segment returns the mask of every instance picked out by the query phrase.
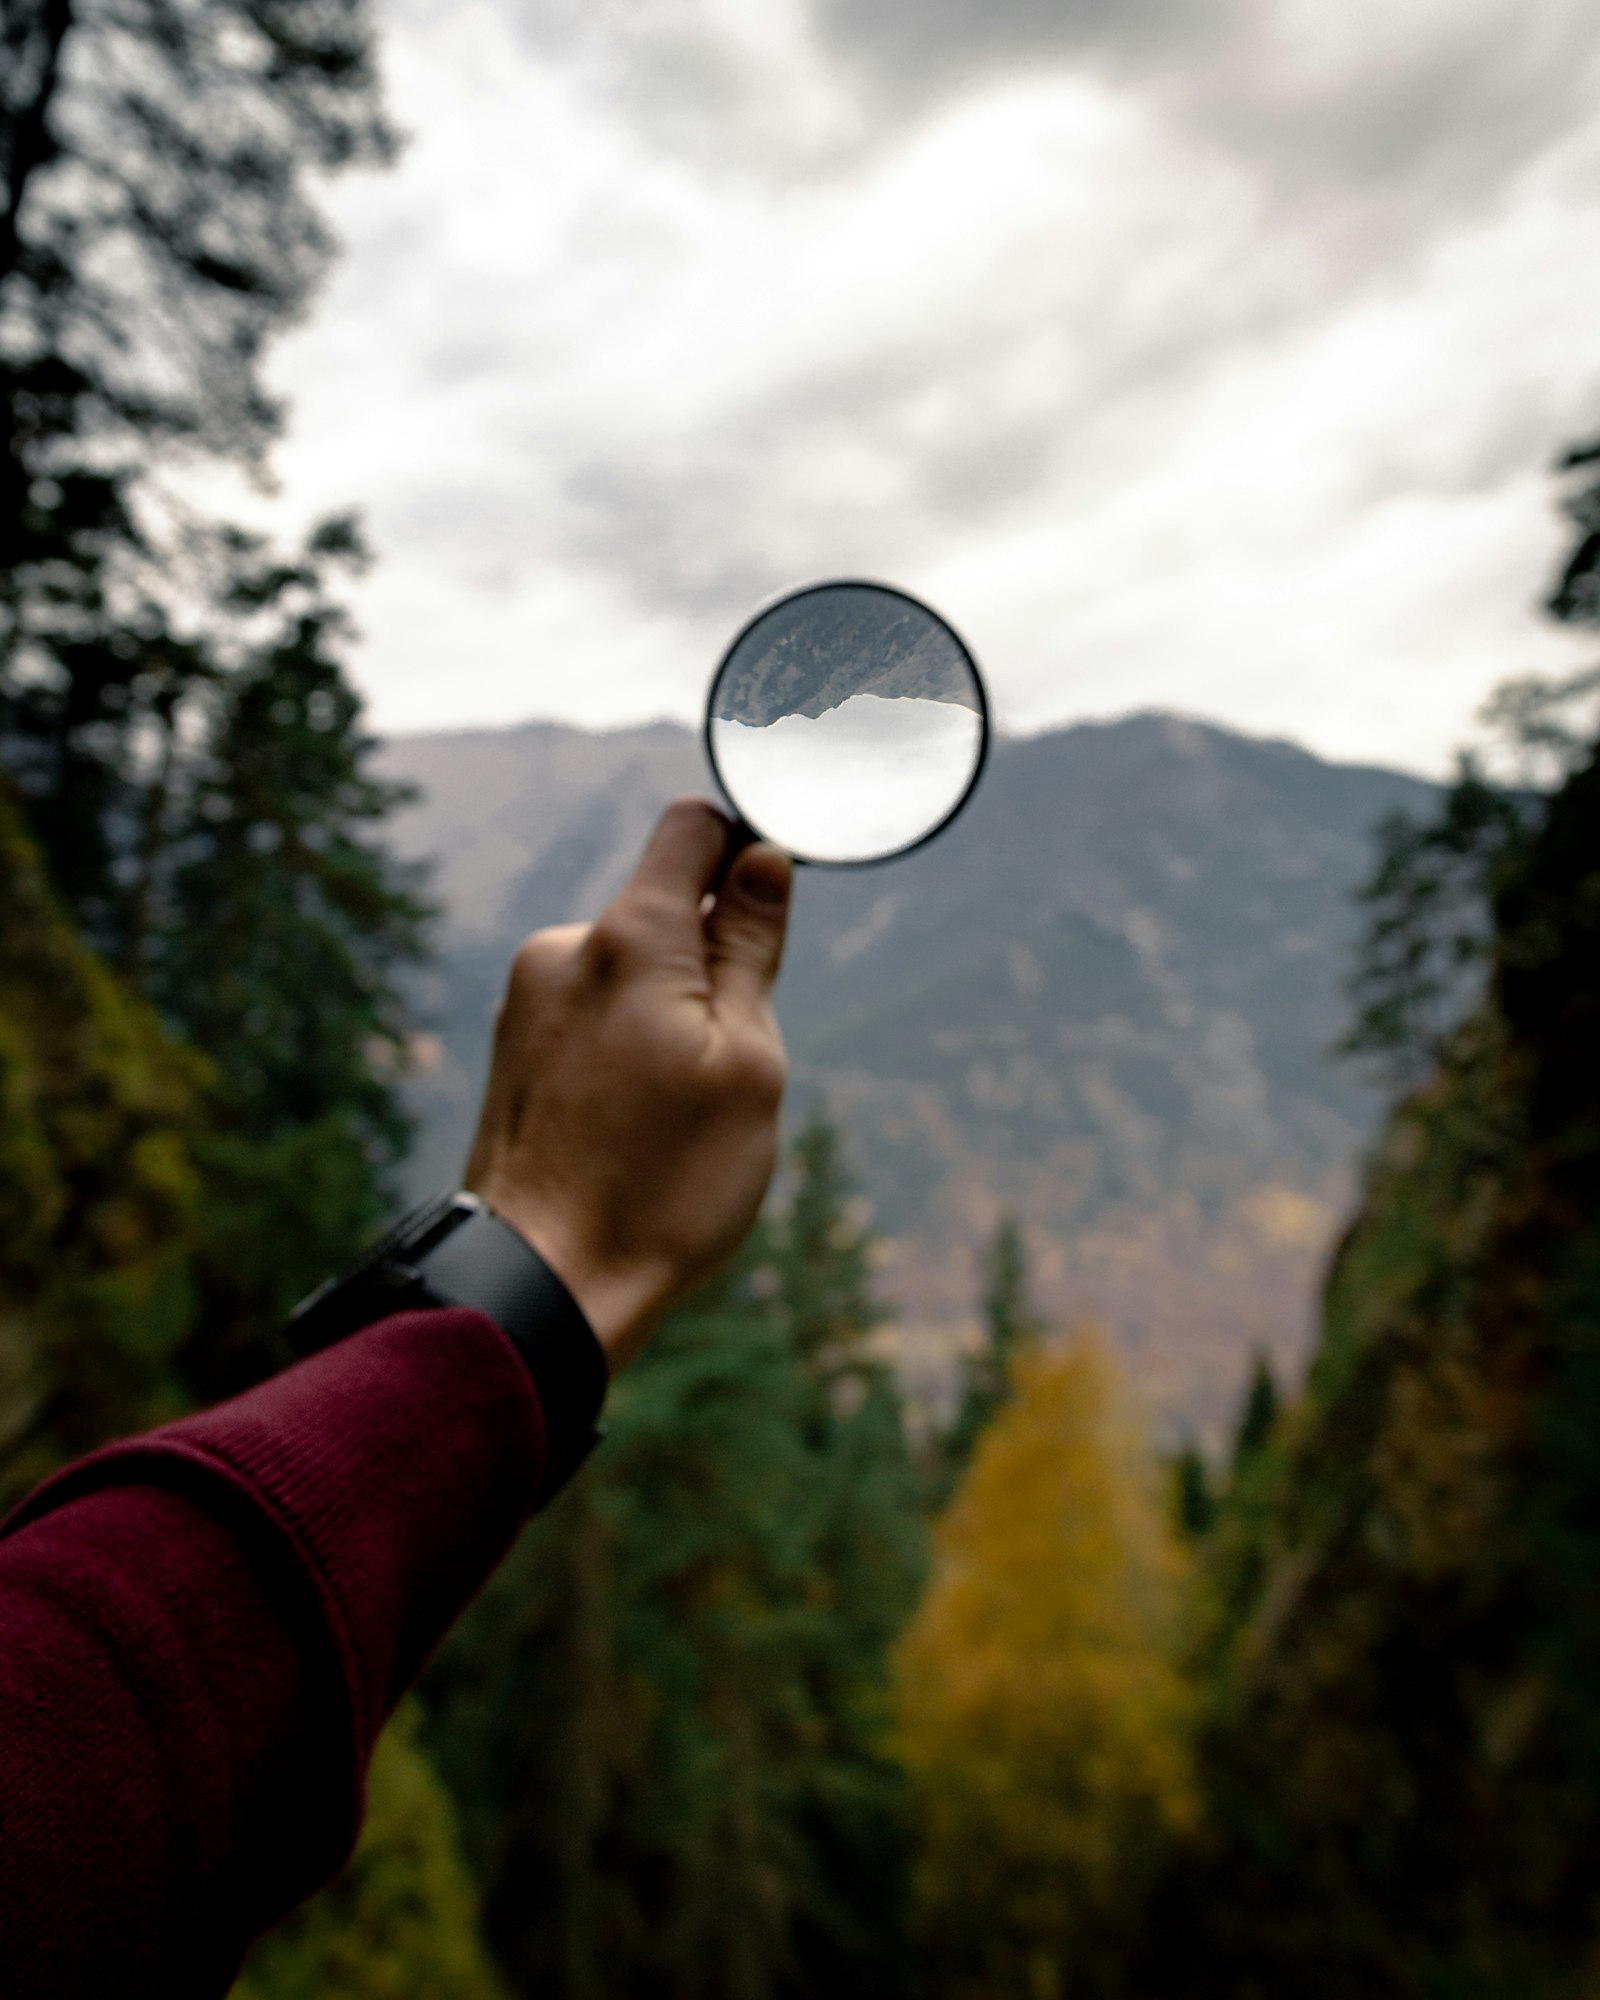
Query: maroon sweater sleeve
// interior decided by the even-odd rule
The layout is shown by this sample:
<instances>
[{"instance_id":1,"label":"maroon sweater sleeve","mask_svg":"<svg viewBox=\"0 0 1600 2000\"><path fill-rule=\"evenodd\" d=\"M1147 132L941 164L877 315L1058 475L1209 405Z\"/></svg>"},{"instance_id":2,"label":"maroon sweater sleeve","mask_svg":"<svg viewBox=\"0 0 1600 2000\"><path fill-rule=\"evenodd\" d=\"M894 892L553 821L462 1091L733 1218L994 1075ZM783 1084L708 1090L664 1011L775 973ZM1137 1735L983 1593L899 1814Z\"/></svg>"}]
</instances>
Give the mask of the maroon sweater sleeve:
<instances>
[{"instance_id":1,"label":"maroon sweater sleeve","mask_svg":"<svg viewBox=\"0 0 1600 2000\"><path fill-rule=\"evenodd\" d=\"M365 1766L382 1722L428 1652L488 1576L531 1509L546 1457L540 1408L528 1371L498 1329L480 1314L456 1309L401 1315L371 1327L229 1403L93 1455L46 1484L9 1521L0 1540L0 1988L9 2000L210 2000L227 1992L248 1940L337 1870L359 1829Z\"/></svg>"}]
</instances>

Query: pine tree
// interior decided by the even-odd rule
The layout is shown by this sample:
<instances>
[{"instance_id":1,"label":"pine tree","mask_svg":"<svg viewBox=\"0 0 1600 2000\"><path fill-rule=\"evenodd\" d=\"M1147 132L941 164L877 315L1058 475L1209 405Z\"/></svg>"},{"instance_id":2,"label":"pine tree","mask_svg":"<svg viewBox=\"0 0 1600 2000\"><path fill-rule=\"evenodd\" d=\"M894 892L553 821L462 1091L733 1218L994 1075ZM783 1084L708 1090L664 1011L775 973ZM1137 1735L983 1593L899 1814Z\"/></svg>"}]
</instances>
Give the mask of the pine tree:
<instances>
[{"instance_id":1,"label":"pine tree","mask_svg":"<svg viewBox=\"0 0 1600 2000\"><path fill-rule=\"evenodd\" d=\"M1190 1540L1200 1539L1210 1531L1216 1516L1216 1501L1209 1472L1202 1454L1192 1441L1185 1441L1174 1463L1173 1476L1176 1518L1181 1532Z\"/></svg>"},{"instance_id":2,"label":"pine tree","mask_svg":"<svg viewBox=\"0 0 1600 2000\"><path fill-rule=\"evenodd\" d=\"M168 474L181 461L261 473L282 414L260 381L268 341L303 310L332 250L313 195L317 176L393 152L378 96L366 0L129 0L3 0L0 16L0 424L0 756L67 912L89 945L216 1066L204 1204L203 1307L183 1363L192 1391L213 1396L286 1359L273 1330L296 1295L348 1255L390 1203L389 1172L406 1139L399 1090L399 973L416 951L422 914L411 882L381 855L375 829L396 798L374 782L339 658L343 621L328 591L329 567L361 556L350 522L325 522L292 560L178 502Z\"/></svg>"},{"instance_id":3,"label":"pine tree","mask_svg":"<svg viewBox=\"0 0 1600 2000\"><path fill-rule=\"evenodd\" d=\"M814 1613L808 1601L807 1462L800 1383L751 1251L740 1267L671 1319L612 1393L605 1444L566 1494L532 1529L450 1642L431 1679L432 1739L460 1806L470 1854L485 1886L490 1937L514 1992L557 1990L575 2000L650 1991L739 1995L781 1991L796 1900L805 1892L794 1824L811 1708L803 1655Z\"/></svg>"},{"instance_id":4,"label":"pine tree","mask_svg":"<svg viewBox=\"0 0 1600 2000\"><path fill-rule=\"evenodd\" d=\"M846 1162L839 1132L821 1105L814 1109L794 1141L790 1170L794 1187L776 1250L781 1293L794 1347L820 1382L853 1372L866 1360L866 1343L885 1316L870 1294L869 1237L858 1216L859 1193Z\"/></svg>"},{"instance_id":5,"label":"pine tree","mask_svg":"<svg viewBox=\"0 0 1600 2000\"><path fill-rule=\"evenodd\" d=\"M1198 1997L1294 1990L1322 2000L1368 1991L1406 1996L1523 1994L1557 2000L1589 1990L1600 1955L1600 1740L1591 1693L1600 1670L1600 1488L1593 1440L1600 1431L1600 816L1600 753L1564 717L1596 678L1515 685L1499 706L1547 776L1516 800L1517 824L1477 883L1486 976L1478 1002L1436 1043L1433 1071L1397 1106L1369 1168L1361 1211L1337 1253L1305 1394L1235 1483L1208 1546L1209 1597L1220 1610L1207 1654L1201 1761L1209 1827L1141 1917L1143 1990ZM1595 491L1576 508L1584 536L1555 595L1562 615L1595 619Z\"/></svg>"},{"instance_id":6,"label":"pine tree","mask_svg":"<svg viewBox=\"0 0 1600 2000\"><path fill-rule=\"evenodd\" d=\"M147 949L146 984L168 1022L215 1065L220 1131L204 1150L210 1188L202 1313L190 1357L198 1388L212 1396L244 1385L283 1359L276 1332L295 1299L353 1254L393 1205L392 1175L411 1134L400 1096L409 1043L401 990L404 971L423 955L429 913L416 871L398 864L382 845L383 820L406 795L369 772L374 747L339 659L348 624L328 590L327 565L364 559L352 523L327 522L294 564L242 538L234 548L232 596L251 617L253 643L213 692L208 734L160 843L165 860L148 892L160 915Z\"/></svg>"},{"instance_id":7,"label":"pine tree","mask_svg":"<svg viewBox=\"0 0 1600 2000\"><path fill-rule=\"evenodd\" d=\"M0 25L0 432L0 760L14 774L59 891L96 946L123 960L151 798L186 739L188 712L213 675L217 646L203 615L228 540L179 504L161 474L178 457L258 469L282 416L259 376L266 342L301 313L332 249L309 188L315 174L390 157L394 140L379 111L366 0L128 0L5 0Z\"/></svg>"},{"instance_id":8,"label":"pine tree","mask_svg":"<svg viewBox=\"0 0 1600 2000\"><path fill-rule=\"evenodd\" d=\"M808 1842L822 1869L822 1891L800 1952L815 1984L835 1993L890 1996L908 1972L909 1822L903 1778L888 1750L890 1651L914 1607L925 1569L923 1515L893 1375L873 1342L887 1315L871 1289L871 1242L860 1194L837 1129L819 1104L792 1147L792 1196L778 1229L779 1307L805 1371L812 1448L811 1497L817 1538L813 1556L826 1615L819 1626L813 1667L816 1707L825 1735L818 1743L819 1788L809 1807Z\"/></svg>"},{"instance_id":9,"label":"pine tree","mask_svg":"<svg viewBox=\"0 0 1600 2000\"><path fill-rule=\"evenodd\" d=\"M1269 1445L1278 1421L1279 1399L1276 1382L1265 1356L1258 1353L1254 1360L1250 1379L1235 1435L1232 1456L1233 1477L1239 1479Z\"/></svg>"},{"instance_id":10,"label":"pine tree","mask_svg":"<svg viewBox=\"0 0 1600 2000\"><path fill-rule=\"evenodd\" d=\"M1187 1738L1188 1694L1172 1658L1183 1566L1154 1469L1117 1413L1111 1366L1099 1342L1084 1338L1063 1352L1025 1350L1012 1360L1012 1396L980 1439L970 1468L937 1530L934 1579L899 1652L899 1743L915 1787L923 1830L920 1878L925 1990L934 1997L1119 1993L1124 1923L1169 1839L1189 1826L1196 1812Z\"/></svg>"},{"instance_id":11,"label":"pine tree","mask_svg":"<svg viewBox=\"0 0 1600 2000\"><path fill-rule=\"evenodd\" d=\"M920 1531L892 1381L865 1345L882 1316L864 1286L871 1245L856 1219L836 1136L815 1125L803 1136L788 1210L751 1242L732 1271L671 1319L612 1392L606 1442L566 1495L534 1527L449 1643L430 1682L431 1735L486 1893L489 1932L512 1990L594 2000L648 1993L704 2000L753 2000L826 1991L887 1996L903 1970L895 1922L906 1862L899 1779L883 1747L887 1649L914 1596Z\"/></svg>"},{"instance_id":12,"label":"pine tree","mask_svg":"<svg viewBox=\"0 0 1600 2000\"><path fill-rule=\"evenodd\" d=\"M940 1505L963 1474L979 1436L1001 1407L1009 1393L1011 1362L1024 1344L1044 1331L1042 1322L1032 1299L1026 1246L1018 1219L1009 1213L1001 1219L981 1261L984 1347L966 1366L962 1398L949 1433L940 1448L935 1503Z\"/></svg>"}]
</instances>

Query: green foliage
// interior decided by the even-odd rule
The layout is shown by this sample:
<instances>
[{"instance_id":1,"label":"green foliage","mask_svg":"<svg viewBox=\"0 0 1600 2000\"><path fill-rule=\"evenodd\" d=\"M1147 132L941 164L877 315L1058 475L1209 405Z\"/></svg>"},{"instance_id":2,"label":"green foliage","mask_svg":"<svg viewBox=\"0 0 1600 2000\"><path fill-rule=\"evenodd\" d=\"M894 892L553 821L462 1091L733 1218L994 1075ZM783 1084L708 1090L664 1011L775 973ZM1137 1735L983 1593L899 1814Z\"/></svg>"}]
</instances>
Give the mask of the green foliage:
<instances>
[{"instance_id":1,"label":"green foliage","mask_svg":"<svg viewBox=\"0 0 1600 2000\"><path fill-rule=\"evenodd\" d=\"M83 939L214 1067L208 1132L196 1143L205 1189L197 1329L181 1364L192 1391L210 1396L252 1380L286 1357L274 1333L286 1307L367 1235L393 1199L388 1176L408 1137L399 1102L401 973L418 952L424 913L413 881L384 855L376 831L399 794L377 783L339 653L348 631L330 592L331 569L363 558L350 521L326 521L289 560L254 536L195 516L161 482L175 452L258 470L281 414L259 379L267 340L302 310L331 248L310 192L313 175L393 151L379 107L366 0L224 0L200 8L137 0L120 10L7 0L0 92L0 419L0 759L61 900Z\"/></svg>"},{"instance_id":2,"label":"green foliage","mask_svg":"<svg viewBox=\"0 0 1600 2000\"><path fill-rule=\"evenodd\" d=\"M1264 1355L1255 1356L1250 1379L1235 1435L1232 1458L1234 1479L1238 1480L1259 1457L1271 1441L1279 1417L1279 1397L1275 1379Z\"/></svg>"},{"instance_id":3,"label":"green foliage","mask_svg":"<svg viewBox=\"0 0 1600 2000\"><path fill-rule=\"evenodd\" d=\"M1358 1016L1342 1046L1346 1053L1375 1058L1394 1082L1415 1084L1437 1059L1444 1039L1479 995L1490 946L1489 907L1497 874L1525 831L1525 801L1490 780L1476 763L1464 759L1436 817L1425 821L1398 811L1386 817L1377 830L1378 861L1359 898L1370 911L1362 951L1350 988Z\"/></svg>"},{"instance_id":4,"label":"green foliage","mask_svg":"<svg viewBox=\"0 0 1600 2000\"><path fill-rule=\"evenodd\" d=\"M1211 1529L1216 1519L1217 1503L1205 1459L1191 1440L1181 1448L1173 1464L1172 1472L1175 1519L1182 1534L1191 1541L1204 1537Z\"/></svg>"},{"instance_id":5,"label":"green foliage","mask_svg":"<svg viewBox=\"0 0 1600 2000\"><path fill-rule=\"evenodd\" d=\"M859 1196L844 1157L839 1134L822 1107L815 1109L795 1140L792 1159L793 1191L783 1229L775 1245L775 1261L794 1346L806 1364L825 1373L839 1366L853 1366L860 1360L863 1344L884 1316L871 1297L869 1278L869 1239L854 1210Z\"/></svg>"},{"instance_id":6,"label":"green foliage","mask_svg":"<svg viewBox=\"0 0 1600 2000\"><path fill-rule=\"evenodd\" d=\"M1240 1471L1208 1545L1207 1711L1201 1765L1209 1817L1205 1842L1170 1856L1162 1901L1148 1919L1148 1990L1190 1994L1271 1993L1491 1996L1515 1990L1554 2000L1589 1991L1600 1956L1600 1729L1591 1695L1600 1669L1600 1460L1600 902L1600 763L1590 757L1542 804L1496 874L1488 997L1449 1042L1437 1073L1397 1109L1370 1173L1363 1210L1341 1249L1328 1287L1323 1334L1303 1402Z\"/></svg>"},{"instance_id":7,"label":"green foliage","mask_svg":"<svg viewBox=\"0 0 1600 2000\"><path fill-rule=\"evenodd\" d=\"M113 9L46 0L6 0L0 89L0 436L0 759L17 778L58 889L92 941L121 962L137 926L142 854L194 708L224 660L215 617L228 538L193 517L160 482L175 451L255 468L282 415L259 377L266 341L301 312L332 248L309 191L315 173L390 156L394 141L379 112L366 0L217 0L197 8L144 0Z\"/></svg>"},{"instance_id":8,"label":"green foliage","mask_svg":"<svg viewBox=\"0 0 1600 2000\"><path fill-rule=\"evenodd\" d=\"M861 1343L880 1316L863 1288L867 1242L848 1216L849 1187L833 1136L814 1124L803 1138L789 1214L749 1246L735 1269L672 1318L612 1393L605 1444L573 1486L531 1530L448 1645L430 1680L431 1736L485 1890L489 1933L514 1992L560 1991L568 2000L640 1993L743 1996L894 1991L905 1860L898 1775L883 1749L885 1654L916 1593L920 1522L892 1389Z\"/></svg>"},{"instance_id":9,"label":"green foliage","mask_svg":"<svg viewBox=\"0 0 1600 2000\"><path fill-rule=\"evenodd\" d=\"M415 871L397 864L381 845L382 822L406 794L370 775L371 742L337 656L347 623L327 592L327 564L364 560L352 523L326 523L296 563L280 563L258 544L235 540L232 593L253 617L253 643L211 697L210 731L168 827L145 979L164 1016L213 1062L222 1130L203 1152L211 1198L201 1265L206 1336L192 1356L198 1386L211 1395L244 1385L283 1359L276 1332L295 1299L353 1254L393 1205L392 1173L411 1134L399 1097L408 1041L400 991L403 971L422 956L428 914Z\"/></svg>"},{"instance_id":10,"label":"green foliage","mask_svg":"<svg viewBox=\"0 0 1600 2000\"><path fill-rule=\"evenodd\" d=\"M1577 533L1574 544L1547 601L1547 609L1559 621L1589 627L1600 626L1600 486L1593 469L1600 464L1600 441L1590 440L1570 448L1559 458L1557 470L1584 474L1563 498L1563 509Z\"/></svg>"},{"instance_id":11,"label":"green foliage","mask_svg":"<svg viewBox=\"0 0 1600 2000\"><path fill-rule=\"evenodd\" d=\"M503 2000L503 1990L477 1936L477 1895L463 1860L451 1804L419 1745L415 1707L407 1703L397 1713L379 1741L369 1772L366 1821L356 1854L331 1886L256 1943L233 2000Z\"/></svg>"},{"instance_id":12,"label":"green foliage","mask_svg":"<svg viewBox=\"0 0 1600 2000\"><path fill-rule=\"evenodd\" d=\"M963 1372L962 1395L948 1432L937 1443L932 1472L931 1504L935 1509L944 1504L968 1465L978 1438L1002 1406L1010 1392L1012 1360L1025 1343L1045 1330L1032 1299L1025 1239L1015 1215L1003 1215L980 1260L981 1311L985 1342L979 1353L967 1361Z\"/></svg>"},{"instance_id":13,"label":"green foliage","mask_svg":"<svg viewBox=\"0 0 1600 2000\"><path fill-rule=\"evenodd\" d=\"M1511 1991L1556 2000L1592 1993L1600 1962L1600 1722L1592 1698L1600 1666L1600 1204L1600 757L1582 720L1600 687L1597 671L1509 684L1490 706L1515 768L1496 780L1469 766L1432 823L1389 825L1375 883L1356 1044L1424 1082L1396 1109L1330 1278L1321 1339L1303 1398L1286 1412L1260 1366L1242 1411L1229 1483L1214 1506L1192 1451L1176 1465L1179 1503L1199 1556L1185 1652L1197 1708L1198 1818L1170 1815L1140 1850L1141 1882L1107 1917L1063 1887L1064 1830L1095 1790L1079 1773L1040 1776L1071 1701L1039 1702L1025 1634L1006 1625L1051 1599L1046 1581L1006 1597L1001 1582L1042 1522L1060 1516L1017 1468L982 1511L963 1493L947 1522L963 1534L914 1631L910 1752L932 1813L925 1869L939 1980L975 1995L1066 1992L1240 2000L1300 1991L1317 2000L1374 1992L1405 2000L1490 2000ZM1600 623L1600 483L1573 504L1584 537L1555 596L1560 615ZM1123 1573L1090 1589L1082 1629L1106 1632ZM970 1489L1022 1415L1013 1404L980 1447ZM974 1900L969 1877L1010 1839L1014 1851ZM1163 1656L1156 1639L1137 1642L1129 1671L1152 1672ZM1055 1889L1028 1902L1026 1883L1045 1880L1057 1856Z\"/></svg>"},{"instance_id":14,"label":"green foliage","mask_svg":"<svg viewBox=\"0 0 1600 2000\"><path fill-rule=\"evenodd\" d=\"M15 1499L54 1466L116 1430L134 1428L182 1407L179 1350L189 1327L200 1193L194 1153L209 1116L204 1065L166 1039L150 1010L127 994L72 934L49 892L40 863L4 788L0 786L0 1144L0 1505Z\"/></svg>"},{"instance_id":15,"label":"green foliage","mask_svg":"<svg viewBox=\"0 0 1600 2000\"><path fill-rule=\"evenodd\" d=\"M252 1380L286 1358L276 1328L293 1297L342 1260L383 1213L407 1130L397 1095L406 1036L397 994L426 918L413 881L384 855L378 833L399 794L377 782L339 655L347 630L328 588L330 566L362 557L350 522L326 522L290 561L247 534L196 518L162 481L178 454L258 471L281 414L260 380L265 342L302 310L331 246L309 192L313 174L390 155L394 141L379 112L366 0L134 0L115 8L4 0L0 73L0 984L0 1501L12 1499L62 1458ZM260 1996L494 1996L445 1802L403 1723L379 1751L361 1854L337 1886L261 1948L246 1989Z\"/></svg>"},{"instance_id":16,"label":"green foliage","mask_svg":"<svg viewBox=\"0 0 1600 2000\"><path fill-rule=\"evenodd\" d=\"M396 977L417 958L427 909L413 890L414 873L401 869L378 843L384 819L410 794L373 777L368 767L375 744L361 729L361 706L338 662L348 622L328 594L326 564L366 559L352 523L326 523L298 563L283 565L258 548L242 549L233 584L264 627L215 697L209 733L168 840L173 857L149 982L163 1013L213 1060L235 1129L254 1138L304 1126L337 1104L359 1143L392 1161L409 1135L388 1083L401 1066L406 1032L395 991Z\"/></svg>"},{"instance_id":17,"label":"green foliage","mask_svg":"<svg viewBox=\"0 0 1600 2000\"><path fill-rule=\"evenodd\" d=\"M1494 948L1494 901L1528 854L1542 822L1545 799L1585 758L1600 668L1560 677L1525 675L1502 684L1483 711L1507 774L1496 779L1478 758L1467 756L1431 818L1392 812L1377 828L1378 860L1359 897L1369 917L1349 989L1358 1013L1340 1048L1345 1053L1373 1060L1393 1084L1410 1087L1422 1081L1442 1057L1449 1037L1480 999Z\"/></svg>"},{"instance_id":18,"label":"green foliage","mask_svg":"<svg viewBox=\"0 0 1600 2000\"><path fill-rule=\"evenodd\" d=\"M127 939L140 979L170 1028L208 1060L204 1115L191 1117L184 1158L205 1186L180 1258L187 1285L163 1290L165 1358L185 1397L214 1398L255 1381L289 1358L279 1331L288 1308L314 1283L347 1260L393 1204L390 1174L409 1135L399 1098L406 1039L398 989L403 968L420 955L427 913L411 876L383 851L380 824L401 795L369 776L371 747L336 653L344 625L326 590L326 564L361 555L349 523L322 530L296 564L283 564L243 537L233 546L232 590L250 619L251 644L207 695L206 731L189 753L182 784L171 778ZM37 1415L68 1452L142 1420L139 1394L115 1392L86 1359L69 1371L84 1412L69 1422L58 1398ZM29 999L21 965L3 1022L48 1008L49 979L41 961ZM110 974L78 947L82 983L110 992Z\"/></svg>"}]
</instances>

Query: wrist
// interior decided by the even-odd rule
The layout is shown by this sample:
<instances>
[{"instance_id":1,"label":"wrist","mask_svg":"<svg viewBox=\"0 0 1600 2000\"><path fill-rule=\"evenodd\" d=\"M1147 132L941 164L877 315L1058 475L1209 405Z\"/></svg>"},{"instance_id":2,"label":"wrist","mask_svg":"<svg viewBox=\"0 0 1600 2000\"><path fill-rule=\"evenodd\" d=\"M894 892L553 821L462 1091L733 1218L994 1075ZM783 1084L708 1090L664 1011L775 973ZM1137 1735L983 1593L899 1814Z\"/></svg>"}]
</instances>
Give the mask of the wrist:
<instances>
[{"instance_id":1,"label":"wrist","mask_svg":"<svg viewBox=\"0 0 1600 2000\"><path fill-rule=\"evenodd\" d=\"M406 1216L346 1274L328 1282L297 1307L287 1327L290 1343L301 1356L311 1354L395 1313L440 1306L463 1306L482 1313L499 1327L526 1365L544 1414L547 1459L541 1495L546 1499L569 1477L597 1440L596 1424L612 1366L580 1304L561 1276L530 1239L474 1191L439 1197Z\"/></svg>"},{"instance_id":2,"label":"wrist","mask_svg":"<svg viewBox=\"0 0 1600 2000\"><path fill-rule=\"evenodd\" d=\"M637 1355L672 1294L670 1275L664 1267L637 1261L626 1266L591 1254L554 1213L487 1180L468 1184L492 1210L528 1244L567 1288L593 1331L613 1376Z\"/></svg>"}]
</instances>

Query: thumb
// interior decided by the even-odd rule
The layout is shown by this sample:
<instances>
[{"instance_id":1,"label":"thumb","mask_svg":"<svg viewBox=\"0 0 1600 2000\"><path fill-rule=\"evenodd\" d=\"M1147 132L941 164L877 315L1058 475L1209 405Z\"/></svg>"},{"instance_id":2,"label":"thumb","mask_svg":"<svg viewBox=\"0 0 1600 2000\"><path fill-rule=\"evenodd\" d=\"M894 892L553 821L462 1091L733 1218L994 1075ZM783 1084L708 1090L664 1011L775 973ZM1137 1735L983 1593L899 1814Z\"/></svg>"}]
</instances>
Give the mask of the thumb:
<instances>
[{"instance_id":1,"label":"thumb","mask_svg":"<svg viewBox=\"0 0 1600 2000\"><path fill-rule=\"evenodd\" d=\"M782 958L793 873L791 860L774 847L758 841L742 851L728 871L706 923L708 966L715 996L742 1005L764 1003L769 996Z\"/></svg>"}]
</instances>

